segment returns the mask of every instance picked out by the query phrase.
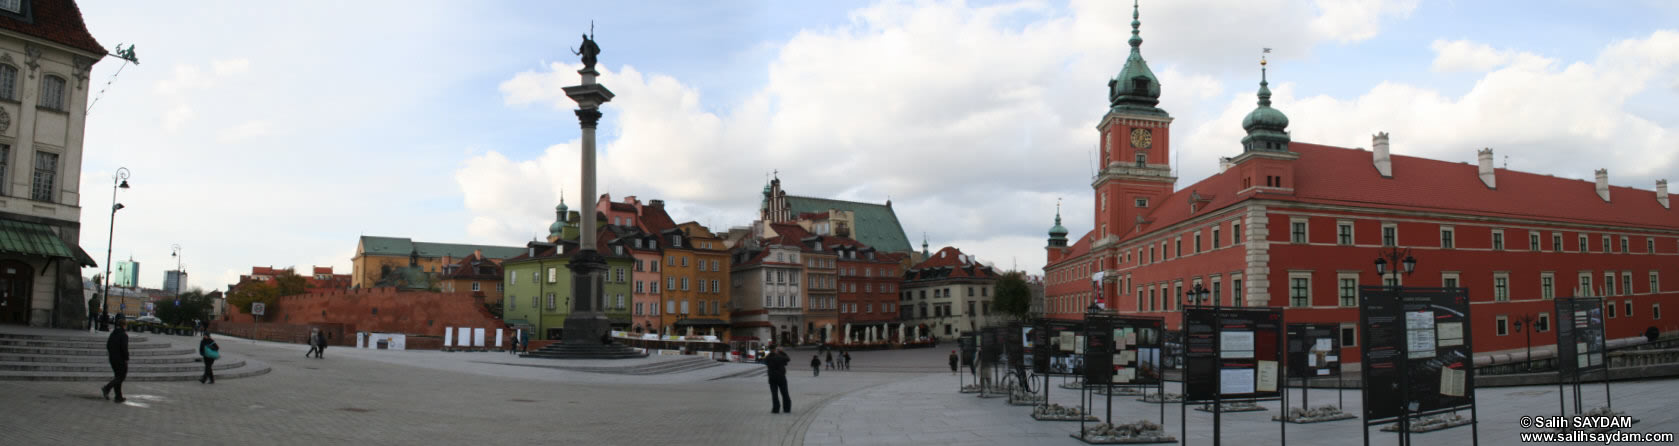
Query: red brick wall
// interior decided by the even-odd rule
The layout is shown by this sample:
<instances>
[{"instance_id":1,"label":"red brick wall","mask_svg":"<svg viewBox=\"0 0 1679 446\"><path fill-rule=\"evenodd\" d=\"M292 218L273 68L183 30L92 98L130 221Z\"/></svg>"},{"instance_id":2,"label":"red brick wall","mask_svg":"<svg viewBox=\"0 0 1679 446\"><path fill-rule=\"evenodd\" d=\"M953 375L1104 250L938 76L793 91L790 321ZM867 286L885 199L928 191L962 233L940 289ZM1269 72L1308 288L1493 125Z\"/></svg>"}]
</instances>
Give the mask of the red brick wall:
<instances>
[{"instance_id":1,"label":"red brick wall","mask_svg":"<svg viewBox=\"0 0 1679 446\"><path fill-rule=\"evenodd\" d=\"M483 308L481 301L473 298L469 293L441 293L425 291L397 291L393 287L316 293L284 297L267 309L268 314L260 325L264 329L283 326L300 327L306 334L309 326L342 326L342 333L354 333L360 331L409 334L407 345L411 349L423 348L416 336L441 337L445 327L497 328L507 325ZM235 307L229 310L228 320L220 323L232 329L253 322L252 317ZM288 329L275 328L274 336L284 336ZM334 344L339 344L341 336L334 335ZM346 345L354 345L351 338Z\"/></svg>"}]
</instances>

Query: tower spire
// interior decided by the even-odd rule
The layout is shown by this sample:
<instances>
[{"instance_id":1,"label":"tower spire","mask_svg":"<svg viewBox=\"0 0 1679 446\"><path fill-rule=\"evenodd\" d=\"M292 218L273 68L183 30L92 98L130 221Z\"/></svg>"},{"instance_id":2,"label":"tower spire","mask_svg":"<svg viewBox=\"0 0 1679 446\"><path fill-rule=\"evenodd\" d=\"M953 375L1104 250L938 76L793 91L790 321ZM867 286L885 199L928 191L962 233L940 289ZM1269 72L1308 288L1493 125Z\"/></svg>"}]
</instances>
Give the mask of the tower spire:
<instances>
[{"instance_id":1,"label":"tower spire","mask_svg":"<svg viewBox=\"0 0 1679 446\"><path fill-rule=\"evenodd\" d=\"M1130 23L1133 29L1132 36L1129 40L1129 43L1132 48L1134 53L1138 52L1143 41L1140 36L1140 9L1137 0L1134 1L1133 21Z\"/></svg>"},{"instance_id":2,"label":"tower spire","mask_svg":"<svg viewBox=\"0 0 1679 446\"><path fill-rule=\"evenodd\" d=\"M1262 52L1262 57L1260 62L1262 74L1262 78L1258 95L1259 100L1258 105L1267 107L1271 105L1270 99L1272 95L1268 88L1267 69L1267 62L1265 54L1271 53L1272 48L1264 48Z\"/></svg>"},{"instance_id":3,"label":"tower spire","mask_svg":"<svg viewBox=\"0 0 1679 446\"><path fill-rule=\"evenodd\" d=\"M1247 133L1242 141L1244 152L1253 151L1266 151L1287 152L1290 138L1286 130L1289 120L1282 112L1271 107L1272 92L1268 89L1268 79L1266 54L1271 53L1271 48L1264 48L1260 64L1262 77L1257 95L1257 107L1245 117L1242 126Z\"/></svg>"},{"instance_id":4,"label":"tower spire","mask_svg":"<svg viewBox=\"0 0 1679 446\"><path fill-rule=\"evenodd\" d=\"M1134 0L1133 5L1132 35L1128 41L1131 48L1123 68L1120 73L1109 81L1109 99L1112 110L1146 115L1167 116L1166 112L1157 107L1161 91L1159 82L1147 65L1140 51L1143 40L1140 35L1140 4Z\"/></svg>"}]
</instances>

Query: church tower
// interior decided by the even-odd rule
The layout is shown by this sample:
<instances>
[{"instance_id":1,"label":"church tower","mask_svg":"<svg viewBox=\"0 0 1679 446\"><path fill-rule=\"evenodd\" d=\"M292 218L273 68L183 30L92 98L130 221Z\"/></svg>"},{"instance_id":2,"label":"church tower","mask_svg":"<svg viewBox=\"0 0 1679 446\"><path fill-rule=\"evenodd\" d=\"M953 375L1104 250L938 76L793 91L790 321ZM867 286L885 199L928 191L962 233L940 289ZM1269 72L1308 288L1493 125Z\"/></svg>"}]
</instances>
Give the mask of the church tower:
<instances>
[{"instance_id":1,"label":"church tower","mask_svg":"<svg viewBox=\"0 0 1679 446\"><path fill-rule=\"evenodd\" d=\"M1104 239L1123 237L1145 222L1144 216L1171 194L1176 180L1170 168L1170 115L1158 107L1161 85L1141 55L1140 18L1139 8L1134 1L1130 54L1122 71L1108 83L1110 108L1097 127L1100 134L1100 170L1094 182L1096 244L1102 245Z\"/></svg>"}]
</instances>

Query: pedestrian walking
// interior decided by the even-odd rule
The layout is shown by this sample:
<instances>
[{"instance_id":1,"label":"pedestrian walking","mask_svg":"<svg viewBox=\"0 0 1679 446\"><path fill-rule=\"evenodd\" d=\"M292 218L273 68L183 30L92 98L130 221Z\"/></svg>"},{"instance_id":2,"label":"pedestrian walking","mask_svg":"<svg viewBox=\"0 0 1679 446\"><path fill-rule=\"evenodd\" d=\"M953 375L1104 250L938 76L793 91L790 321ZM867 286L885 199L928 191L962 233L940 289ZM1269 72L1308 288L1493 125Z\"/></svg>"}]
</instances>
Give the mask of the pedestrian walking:
<instances>
[{"instance_id":1,"label":"pedestrian walking","mask_svg":"<svg viewBox=\"0 0 1679 446\"><path fill-rule=\"evenodd\" d=\"M810 364L813 370L813 377L818 376L821 369L821 363L817 355L813 355Z\"/></svg>"},{"instance_id":2,"label":"pedestrian walking","mask_svg":"<svg viewBox=\"0 0 1679 446\"><path fill-rule=\"evenodd\" d=\"M108 338L107 345L108 360L113 372L113 379L102 387L102 396L109 398L111 393L114 389L116 396L114 400L118 404L125 401L122 389L122 385L126 378L128 367L129 354L128 338L124 329L124 316L118 313L111 333Z\"/></svg>"},{"instance_id":3,"label":"pedestrian walking","mask_svg":"<svg viewBox=\"0 0 1679 446\"><path fill-rule=\"evenodd\" d=\"M518 341L517 332L510 332L508 336L508 352L512 355L516 355L518 350Z\"/></svg>"},{"instance_id":4,"label":"pedestrian walking","mask_svg":"<svg viewBox=\"0 0 1679 446\"><path fill-rule=\"evenodd\" d=\"M310 347L309 351L305 355L306 358L313 358L318 350L317 339L319 335L318 329L311 329L311 330L307 337L306 342Z\"/></svg>"},{"instance_id":5,"label":"pedestrian walking","mask_svg":"<svg viewBox=\"0 0 1679 446\"><path fill-rule=\"evenodd\" d=\"M328 333L323 332L319 332L317 336L318 343L315 354L317 359L323 359L324 351L327 347L330 336Z\"/></svg>"},{"instance_id":6,"label":"pedestrian walking","mask_svg":"<svg viewBox=\"0 0 1679 446\"><path fill-rule=\"evenodd\" d=\"M771 391L772 403L772 413L780 413L784 410L790 414L792 410L786 375L786 368L790 361L788 355L781 350L778 346L765 362L768 369L767 374ZM779 391L779 399L776 398Z\"/></svg>"},{"instance_id":7,"label":"pedestrian walking","mask_svg":"<svg viewBox=\"0 0 1679 446\"><path fill-rule=\"evenodd\" d=\"M521 346L520 350L525 353L528 353L528 347L530 339L530 333L523 333L521 336Z\"/></svg>"},{"instance_id":8,"label":"pedestrian walking","mask_svg":"<svg viewBox=\"0 0 1679 446\"><path fill-rule=\"evenodd\" d=\"M843 366L843 370L849 370L849 366L851 361L851 356L848 351L843 351L842 354L843 361L842 362Z\"/></svg>"},{"instance_id":9,"label":"pedestrian walking","mask_svg":"<svg viewBox=\"0 0 1679 446\"><path fill-rule=\"evenodd\" d=\"M90 331L97 329L99 319L98 302L96 297L94 298L90 298L88 302L88 322Z\"/></svg>"},{"instance_id":10,"label":"pedestrian walking","mask_svg":"<svg viewBox=\"0 0 1679 446\"><path fill-rule=\"evenodd\" d=\"M219 347L207 331L202 334L199 350L204 364L204 373L199 382L206 384L214 384L215 378L213 372L213 364L219 357Z\"/></svg>"},{"instance_id":11,"label":"pedestrian walking","mask_svg":"<svg viewBox=\"0 0 1679 446\"><path fill-rule=\"evenodd\" d=\"M949 356L948 363L953 375L958 374L958 365L959 359L956 350L952 350Z\"/></svg>"},{"instance_id":12,"label":"pedestrian walking","mask_svg":"<svg viewBox=\"0 0 1679 446\"><path fill-rule=\"evenodd\" d=\"M833 353L834 352L830 351L826 353L826 365L828 369L834 369L835 365L834 364L834 358Z\"/></svg>"}]
</instances>

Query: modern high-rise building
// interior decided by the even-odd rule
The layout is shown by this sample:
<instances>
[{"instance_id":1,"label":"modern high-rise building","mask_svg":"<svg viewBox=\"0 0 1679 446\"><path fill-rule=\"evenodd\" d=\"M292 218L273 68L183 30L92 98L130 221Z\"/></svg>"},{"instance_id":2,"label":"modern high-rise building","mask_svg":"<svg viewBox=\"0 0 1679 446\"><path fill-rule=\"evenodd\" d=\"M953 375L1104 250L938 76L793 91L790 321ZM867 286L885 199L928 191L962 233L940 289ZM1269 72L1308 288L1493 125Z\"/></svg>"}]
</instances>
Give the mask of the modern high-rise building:
<instances>
[{"instance_id":1,"label":"modern high-rise building","mask_svg":"<svg viewBox=\"0 0 1679 446\"><path fill-rule=\"evenodd\" d=\"M182 292L187 285L187 272L176 270L165 271L164 285L163 289L170 294L178 294Z\"/></svg>"},{"instance_id":2,"label":"modern high-rise building","mask_svg":"<svg viewBox=\"0 0 1679 446\"><path fill-rule=\"evenodd\" d=\"M117 262L116 261L112 284L115 286L133 288L138 286L139 270L140 264L131 259Z\"/></svg>"}]
</instances>

